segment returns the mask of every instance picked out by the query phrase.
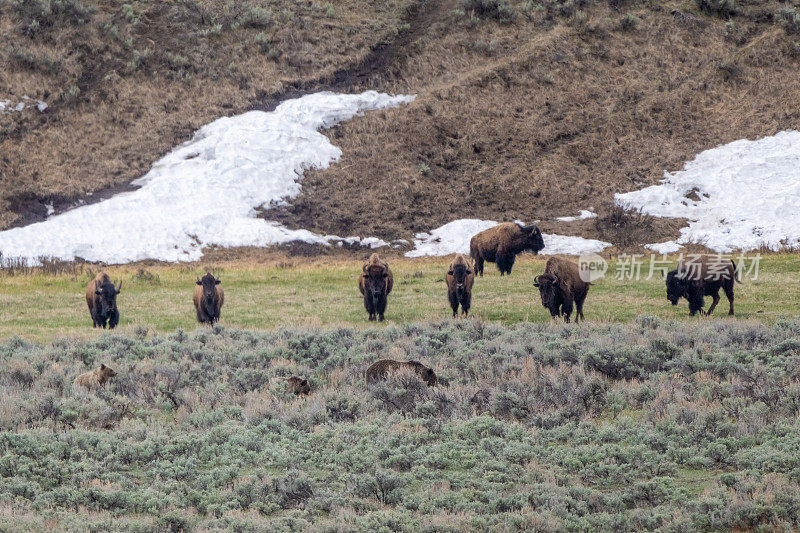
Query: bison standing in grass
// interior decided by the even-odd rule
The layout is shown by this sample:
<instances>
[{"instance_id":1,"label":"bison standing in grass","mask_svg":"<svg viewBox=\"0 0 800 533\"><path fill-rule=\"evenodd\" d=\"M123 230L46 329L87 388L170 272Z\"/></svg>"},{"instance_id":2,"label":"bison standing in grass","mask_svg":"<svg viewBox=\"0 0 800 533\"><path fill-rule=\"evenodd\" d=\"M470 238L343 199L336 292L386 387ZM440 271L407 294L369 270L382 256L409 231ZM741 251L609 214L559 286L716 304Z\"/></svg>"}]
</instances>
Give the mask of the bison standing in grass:
<instances>
[{"instance_id":1,"label":"bison standing in grass","mask_svg":"<svg viewBox=\"0 0 800 533\"><path fill-rule=\"evenodd\" d=\"M467 317L471 304L471 291L474 283L475 275L468 259L463 254L458 254L450 265L446 275L446 281L449 301L453 312L453 318L456 318L459 306L461 306L463 315Z\"/></svg>"},{"instance_id":2,"label":"bison standing in grass","mask_svg":"<svg viewBox=\"0 0 800 533\"><path fill-rule=\"evenodd\" d=\"M581 278L578 265L568 260L556 257L551 257L546 264L544 273L534 279L534 286L539 288L542 305L550 311L552 318L563 315L565 322L569 323L574 303L576 310L576 324L579 320L585 320L583 312L583 305L589 290L590 284Z\"/></svg>"},{"instance_id":3,"label":"bison standing in grass","mask_svg":"<svg viewBox=\"0 0 800 533\"><path fill-rule=\"evenodd\" d=\"M729 315L734 315L734 281L742 283L737 277L736 264L731 260L725 259L720 256L697 255L680 261L677 269L666 273L667 298L673 305L677 305L681 297L687 298L689 305L690 315L694 316L699 311L701 315L710 316L720 300L719 291L721 287L729 301ZM704 296L713 296L713 301L707 313L703 313L704 301Z\"/></svg>"},{"instance_id":4,"label":"bison standing in grass","mask_svg":"<svg viewBox=\"0 0 800 533\"><path fill-rule=\"evenodd\" d=\"M221 281L208 272L202 279L198 278L194 287L193 300L198 320L201 324L206 323L210 325L220 320L221 308L224 303L224 291L220 285Z\"/></svg>"},{"instance_id":5,"label":"bison standing in grass","mask_svg":"<svg viewBox=\"0 0 800 533\"><path fill-rule=\"evenodd\" d=\"M383 321L387 303L387 296L392 291L393 285L393 275L386 262L382 261L377 254L373 253L367 262L363 265L362 272L359 277L358 282L359 289L364 298L364 305L366 310L369 314L369 320L374 321L377 315L378 321Z\"/></svg>"},{"instance_id":6,"label":"bison standing in grass","mask_svg":"<svg viewBox=\"0 0 800 533\"><path fill-rule=\"evenodd\" d=\"M495 262L502 275L510 274L517 254L527 251L531 251L536 254L545 247L541 231L535 225L525 226L515 223L503 223L483 231L473 236L470 242L470 255L475 261L475 268L482 278L484 269L484 261Z\"/></svg>"},{"instance_id":7,"label":"bison standing in grass","mask_svg":"<svg viewBox=\"0 0 800 533\"><path fill-rule=\"evenodd\" d=\"M105 329L107 324L110 329L115 328L119 321L119 312L117 307L116 298L121 290L121 280L118 286L114 286L109 277L105 272L99 272L96 277L89 282L86 291L86 300L93 323L93 327L101 327Z\"/></svg>"}]
</instances>

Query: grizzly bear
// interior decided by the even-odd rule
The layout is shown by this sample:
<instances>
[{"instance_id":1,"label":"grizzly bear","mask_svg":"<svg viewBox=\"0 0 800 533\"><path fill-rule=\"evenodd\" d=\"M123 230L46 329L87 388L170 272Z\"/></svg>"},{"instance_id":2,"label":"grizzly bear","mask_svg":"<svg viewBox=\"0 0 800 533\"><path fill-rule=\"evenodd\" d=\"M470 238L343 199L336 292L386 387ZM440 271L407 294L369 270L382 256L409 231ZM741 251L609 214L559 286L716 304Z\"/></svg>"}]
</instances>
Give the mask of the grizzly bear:
<instances>
[{"instance_id":1,"label":"grizzly bear","mask_svg":"<svg viewBox=\"0 0 800 533\"><path fill-rule=\"evenodd\" d=\"M296 376L293 376L287 379L287 385L288 391L293 393L296 395L304 394L302 395L308 395L310 391L310 385L307 379L302 379Z\"/></svg>"},{"instance_id":2,"label":"grizzly bear","mask_svg":"<svg viewBox=\"0 0 800 533\"><path fill-rule=\"evenodd\" d=\"M73 382L73 386L81 386L88 390L104 388L109 379L117 375L116 372L105 364L101 364L100 367L92 371L86 372L78 376Z\"/></svg>"},{"instance_id":3,"label":"grizzly bear","mask_svg":"<svg viewBox=\"0 0 800 533\"><path fill-rule=\"evenodd\" d=\"M385 380L390 372L396 372L404 369L408 369L414 372L429 386L435 386L437 383L437 377L433 370L419 362L415 361L397 361L389 359L383 359L374 363L366 370L365 375L366 383L368 386L378 381Z\"/></svg>"}]
</instances>

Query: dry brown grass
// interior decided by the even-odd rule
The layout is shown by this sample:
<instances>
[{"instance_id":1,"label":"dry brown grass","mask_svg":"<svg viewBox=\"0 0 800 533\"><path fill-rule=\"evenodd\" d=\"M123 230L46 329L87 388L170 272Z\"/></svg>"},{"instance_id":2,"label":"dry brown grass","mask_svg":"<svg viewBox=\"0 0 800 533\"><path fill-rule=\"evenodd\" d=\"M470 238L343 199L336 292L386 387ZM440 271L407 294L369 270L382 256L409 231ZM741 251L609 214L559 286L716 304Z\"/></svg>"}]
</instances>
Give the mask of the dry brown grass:
<instances>
[{"instance_id":1,"label":"dry brown grass","mask_svg":"<svg viewBox=\"0 0 800 533\"><path fill-rule=\"evenodd\" d=\"M328 134L345 151L341 162L327 170L307 173L302 193L290 210L298 225L326 231L406 237L461 217L538 220L550 231L572 234L579 225L584 236L601 237L594 224L555 222L554 217L574 214L593 205L602 216L610 214L614 193L633 190L659 182L665 169L675 170L702 150L743 137L752 138L799 126L800 82L796 75L797 61L786 53L788 39L781 28L739 17L734 20L742 45L726 37L725 21L700 14L693 5L673 3L647 8L634 3L619 12L601 2L583 7L583 17L562 18L535 14L531 20L518 16L510 26L482 20L473 27L452 12L411 45L399 74L382 84L387 91L419 93L416 101L408 108L377 113L343 124ZM676 223L653 222L648 242L677 237ZM619 18L630 9L642 19L632 31L619 30ZM771 10L777 5L753 1L751 9ZM489 50L474 43L491 43Z\"/></svg>"},{"instance_id":2,"label":"dry brown grass","mask_svg":"<svg viewBox=\"0 0 800 533\"><path fill-rule=\"evenodd\" d=\"M18 8L16 2L1 0L0 5L0 64L9 65L0 70L0 98L16 101L25 95L46 101L50 106L44 114L32 108L20 113L0 114L0 228L44 216L46 203L54 202L58 211L89 193L122 186L142 175L159 156L190 137L198 127L217 118L245 111L266 96L281 91L289 82L319 79L362 59L372 47L396 34L411 0L391 0L384 2L337 1L331 13L322 3L277 1L225 2L218 0L131 2L136 23L126 16L123 4L85 0L81 3L94 11L82 24L69 15L41 16L36 8ZM253 24L247 10L260 6L272 12L269 24ZM30 30L34 18L42 21L34 32ZM255 40L262 33L265 45ZM23 3L32 7L38 0Z\"/></svg>"},{"instance_id":3,"label":"dry brown grass","mask_svg":"<svg viewBox=\"0 0 800 533\"><path fill-rule=\"evenodd\" d=\"M193 16L179 14L177 4L161 2L133 4L149 24L125 25L122 11L101 7L92 24L109 18L133 37L133 49L153 48L152 67L124 73L131 50L102 51L109 37L69 26L52 29L60 39L80 40L87 50L72 55L41 36L27 37L5 3L0 16L0 60L9 59L9 44L39 55L50 54L60 67L54 75L17 66L0 73L0 93L27 94L55 103L48 113L27 112L1 121L16 120L0 137L0 172L5 186L0 193L0 228L14 222L13 205L31 214L49 199L76 199L88 192L124 184L145 172L154 160L202 124L222 115L239 112L287 85L297 87L368 58L371 46L391 39L399 28L401 46L388 47L381 71L351 86L419 94L413 105L369 114L338 126L327 133L345 153L339 163L326 170L307 172L302 193L289 208L268 213L289 225L331 233L405 238L461 217L538 220L547 231L603 238L603 229L591 221L560 223L554 219L593 206L603 218L611 214L613 194L651 185L701 151L740 138L753 138L800 126L800 81L794 40L771 19L780 4L771 0L741 1L731 23L700 11L694 2L641 3L633 2L542 2L543 9L525 11L523 1L510 2L516 13L511 23L457 13L457 0L432 3L398 0L382 3L349 1L335 2L335 15L329 18L321 5L271 1L272 23L266 28L232 28L242 9L211 0L193 3ZM678 223L657 220L640 235L610 236L620 248L677 237ZM165 52L186 56L192 68L189 77L177 76ZM72 106L58 97L74 82L82 87L80 100ZM217 37L199 35L213 25L196 13L217 17L224 29ZM264 53L253 40L260 30L268 34L271 53ZM640 19L633 25L621 22L628 12ZM411 5L410 30L400 21ZM299 16L290 20L280 10L291 9ZM102 60L85 60L96 53Z\"/></svg>"}]
</instances>

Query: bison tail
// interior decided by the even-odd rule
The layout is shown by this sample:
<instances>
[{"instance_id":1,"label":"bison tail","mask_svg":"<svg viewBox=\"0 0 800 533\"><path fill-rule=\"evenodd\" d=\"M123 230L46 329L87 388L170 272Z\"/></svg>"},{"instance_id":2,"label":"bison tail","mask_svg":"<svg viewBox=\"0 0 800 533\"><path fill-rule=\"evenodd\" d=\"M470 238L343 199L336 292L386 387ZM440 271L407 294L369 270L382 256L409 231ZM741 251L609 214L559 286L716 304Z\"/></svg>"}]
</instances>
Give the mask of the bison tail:
<instances>
[{"instance_id":1,"label":"bison tail","mask_svg":"<svg viewBox=\"0 0 800 533\"><path fill-rule=\"evenodd\" d=\"M736 282L742 284L741 273L737 268L737 265L733 259L731 259L731 261L733 268L733 275L734 279Z\"/></svg>"}]
</instances>

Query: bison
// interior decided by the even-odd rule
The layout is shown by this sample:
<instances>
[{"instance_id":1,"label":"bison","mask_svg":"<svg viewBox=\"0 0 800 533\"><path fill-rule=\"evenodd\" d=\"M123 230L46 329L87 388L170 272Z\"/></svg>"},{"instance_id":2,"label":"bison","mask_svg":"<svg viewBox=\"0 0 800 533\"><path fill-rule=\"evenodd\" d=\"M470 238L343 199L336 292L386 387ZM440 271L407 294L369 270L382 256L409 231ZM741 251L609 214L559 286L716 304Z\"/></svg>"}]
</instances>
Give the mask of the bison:
<instances>
[{"instance_id":1,"label":"bison","mask_svg":"<svg viewBox=\"0 0 800 533\"><path fill-rule=\"evenodd\" d=\"M464 316L467 316L471 303L471 292L475 277L474 272L468 259L463 254L458 254L450 265L446 275L446 281L448 292L448 296L453 313L453 318L456 318L459 306L460 304Z\"/></svg>"},{"instance_id":2,"label":"bison","mask_svg":"<svg viewBox=\"0 0 800 533\"><path fill-rule=\"evenodd\" d=\"M583 305L589 290L590 283L583 280L580 275L578 265L568 260L556 257L552 257L547 260L544 273L534 279L534 286L539 288L542 305L549 310L553 319L562 314L565 322L569 323L574 301L576 309L576 324L579 320L585 320L583 312Z\"/></svg>"},{"instance_id":3,"label":"bison","mask_svg":"<svg viewBox=\"0 0 800 533\"><path fill-rule=\"evenodd\" d=\"M677 305L681 297L688 299L690 315L693 316L699 311L701 315L710 316L720 300L719 289L722 288L729 302L729 315L734 315L734 281L741 283L737 276L736 264L731 260L726 260L719 256L700 255L691 257L688 261L679 261L678 268L667 273L665 278L667 291L667 298L673 305ZM712 304L706 313L703 312L704 302L704 296L713 296Z\"/></svg>"},{"instance_id":4,"label":"bison","mask_svg":"<svg viewBox=\"0 0 800 533\"><path fill-rule=\"evenodd\" d=\"M528 250L536 254L545 247L541 231L535 225L525 226L515 223L502 223L494 227L483 231L473 236L470 242L470 254L475 261L475 268L482 278L484 269L484 261L495 262L502 275L510 274L517 254Z\"/></svg>"},{"instance_id":5,"label":"bison","mask_svg":"<svg viewBox=\"0 0 800 533\"><path fill-rule=\"evenodd\" d=\"M367 262L363 265L362 272L358 279L358 283L359 289L364 298L364 305L366 310L369 314L369 320L374 321L377 315L378 321L384 321L384 315L387 304L387 295L392 292L393 284L393 275L387 263L381 260L377 254L373 253Z\"/></svg>"},{"instance_id":6,"label":"bison","mask_svg":"<svg viewBox=\"0 0 800 533\"><path fill-rule=\"evenodd\" d=\"M389 373L397 372L403 369L407 369L417 374L421 380L425 382L428 386L437 386L437 377L432 369L417 361L399 361L388 359L383 359L374 363L366 370L365 375L366 383L368 386L376 382L387 379Z\"/></svg>"},{"instance_id":7,"label":"bison","mask_svg":"<svg viewBox=\"0 0 800 533\"><path fill-rule=\"evenodd\" d=\"M210 273L208 273L201 278L197 278L196 285L194 289L193 299L198 322L212 324L220 320L221 311L224 301L224 291L220 285L221 281Z\"/></svg>"},{"instance_id":8,"label":"bison","mask_svg":"<svg viewBox=\"0 0 800 533\"><path fill-rule=\"evenodd\" d=\"M101 327L105 329L107 326L111 329L115 328L119 321L119 312L117 307L116 298L121 290L121 280L118 286L114 286L109 277L105 272L99 272L96 277L89 282L86 291L86 300L93 323L93 327Z\"/></svg>"}]
</instances>

